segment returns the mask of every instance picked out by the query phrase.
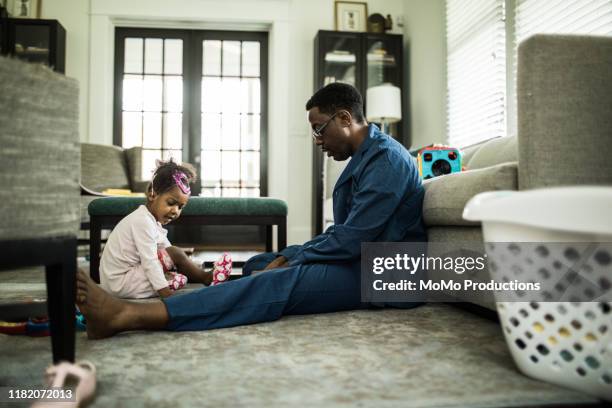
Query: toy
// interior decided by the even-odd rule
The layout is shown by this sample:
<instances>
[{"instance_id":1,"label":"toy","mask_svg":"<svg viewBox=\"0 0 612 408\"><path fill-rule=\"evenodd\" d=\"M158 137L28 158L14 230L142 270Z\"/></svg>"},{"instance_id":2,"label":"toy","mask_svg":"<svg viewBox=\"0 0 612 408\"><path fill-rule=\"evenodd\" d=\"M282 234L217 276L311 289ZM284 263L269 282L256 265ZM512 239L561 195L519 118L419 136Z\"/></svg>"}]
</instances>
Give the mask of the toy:
<instances>
[{"instance_id":1,"label":"toy","mask_svg":"<svg viewBox=\"0 0 612 408\"><path fill-rule=\"evenodd\" d=\"M462 156L459 149L446 146L429 146L420 150L417 157L419 173L423 179L428 179L442 175L458 172L462 171Z\"/></svg>"},{"instance_id":2,"label":"toy","mask_svg":"<svg viewBox=\"0 0 612 408\"><path fill-rule=\"evenodd\" d=\"M0 321L0 333L4 334L19 335L27 335L31 337L42 337L50 335L50 328L48 316L43 316L41 317L36 317L30 318L26 321L22 322L10 322ZM77 310L75 314L76 321L75 323L77 331L86 331L86 322L84 317L81 312Z\"/></svg>"}]
</instances>

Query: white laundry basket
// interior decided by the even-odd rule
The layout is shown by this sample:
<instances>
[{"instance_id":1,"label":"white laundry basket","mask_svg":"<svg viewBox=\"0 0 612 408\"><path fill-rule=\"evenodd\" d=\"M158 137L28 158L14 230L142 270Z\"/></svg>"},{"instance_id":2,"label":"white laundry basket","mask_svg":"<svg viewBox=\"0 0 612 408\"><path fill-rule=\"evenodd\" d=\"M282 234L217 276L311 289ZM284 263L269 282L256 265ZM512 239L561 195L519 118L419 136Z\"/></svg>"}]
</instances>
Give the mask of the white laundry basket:
<instances>
[{"instance_id":1,"label":"white laundry basket","mask_svg":"<svg viewBox=\"0 0 612 408\"><path fill-rule=\"evenodd\" d=\"M612 187L566 187L516 192L493 192L476 195L466 206L463 215L465 219L482 222L490 273L496 279L506 279L520 271L523 279L534 278L538 281L560 279L554 268L560 265L560 258L583 254L576 248L583 244L596 248L585 261L580 259L575 269L586 270L590 281L598 286L598 296L591 301L548 301L514 302L502 301L496 292L497 307L506 340L515 361L521 371L532 377L583 391L612 402L612 288Z\"/></svg>"}]
</instances>

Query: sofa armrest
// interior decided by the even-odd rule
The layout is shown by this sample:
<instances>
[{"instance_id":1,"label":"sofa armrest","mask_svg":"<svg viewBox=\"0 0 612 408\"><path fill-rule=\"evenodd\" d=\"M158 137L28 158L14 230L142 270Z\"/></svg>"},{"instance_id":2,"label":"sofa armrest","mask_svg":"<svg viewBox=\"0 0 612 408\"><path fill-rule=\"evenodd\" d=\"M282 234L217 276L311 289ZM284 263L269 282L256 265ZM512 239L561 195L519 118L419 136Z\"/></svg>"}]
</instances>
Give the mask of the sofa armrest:
<instances>
[{"instance_id":1,"label":"sofa armrest","mask_svg":"<svg viewBox=\"0 0 612 408\"><path fill-rule=\"evenodd\" d=\"M451 174L424 181L425 193L423 208L423 215L426 226L472 226L480 224L462 219L463 210L468 201L478 193L489 191L504 190L517 190L517 162L509 162L474 170Z\"/></svg>"}]
</instances>

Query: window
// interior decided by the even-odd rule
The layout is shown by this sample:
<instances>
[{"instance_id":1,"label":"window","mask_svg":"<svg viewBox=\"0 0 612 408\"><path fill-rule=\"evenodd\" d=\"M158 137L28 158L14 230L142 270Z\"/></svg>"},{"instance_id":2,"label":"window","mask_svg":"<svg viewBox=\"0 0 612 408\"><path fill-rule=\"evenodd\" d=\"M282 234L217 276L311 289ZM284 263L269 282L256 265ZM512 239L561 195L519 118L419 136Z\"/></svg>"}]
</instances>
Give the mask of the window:
<instances>
[{"instance_id":1,"label":"window","mask_svg":"<svg viewBox=\"0 0 612 408\"><path fill-rule=\"evenodd\" d=\"M531 35L540 33L612 35L612 0L447 0L448 125L447 130L449 144L462 147L493 137L516 133L516 57L518 44Z\"/></svg>"},{"instance_id":2,"label":"window","mask_svg":"<svg viewBox=\"0 0 612 408\"><path fill-rule=\"evenodd\" d=\"M198 166L199 184L193 192L207 196L258 196L266 194L266 115L267 33L119 28L116 33L115 102L114 143L124 147L143 146L143 179L149 179L155 167L155 161L172 157L178 161L186 161Z\"/></svg>"},{"instance_id":3,"label":"window","mask_svg":"<svg viewBox=\"0 0 612 408\"><path fill-rule=\"evenodd\" d=\"M495 137L504 135L505 131L506 75L505 46L504 0L447 0L447 42L448 58L447 63L448 81L447 121L448 143L454 146L464 146Z\"/></svg>"}]
</instances>

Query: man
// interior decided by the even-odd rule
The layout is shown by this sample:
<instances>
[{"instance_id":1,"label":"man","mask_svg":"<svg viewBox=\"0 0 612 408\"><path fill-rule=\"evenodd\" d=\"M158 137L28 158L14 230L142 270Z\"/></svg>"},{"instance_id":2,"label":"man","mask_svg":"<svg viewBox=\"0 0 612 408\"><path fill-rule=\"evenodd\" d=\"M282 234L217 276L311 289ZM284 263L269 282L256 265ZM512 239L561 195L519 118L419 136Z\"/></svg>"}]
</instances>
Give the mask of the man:
<instances>
[{"instance_id":1,"label":"man","mask_svg":"<svg viewBox=\"0 0 612 408\"><path fill-rule=\"evenodd\" d=\"M421 212L424 192L414 161L406 150L396 141L365 120L361 96L355 88L347 84L333 83L317 91L306 105L315 144L335 160L351 160L337 181L333 194L334 225L304 245L289 247L279 253L265 253L252 258L244 265L244 278L146 304L128 303L112 297L100 289L80 270L77 277L77 302L86 318L89 338L103 338L120 331L141 329L202 330L275 320L284 315L333 312L368 307L360 300L360 247L363 242L425 241L425 235Z\"/></svg>"}]
</instances>

